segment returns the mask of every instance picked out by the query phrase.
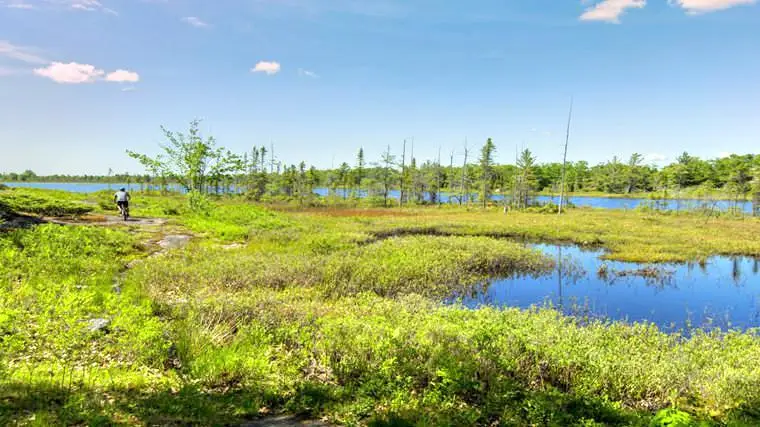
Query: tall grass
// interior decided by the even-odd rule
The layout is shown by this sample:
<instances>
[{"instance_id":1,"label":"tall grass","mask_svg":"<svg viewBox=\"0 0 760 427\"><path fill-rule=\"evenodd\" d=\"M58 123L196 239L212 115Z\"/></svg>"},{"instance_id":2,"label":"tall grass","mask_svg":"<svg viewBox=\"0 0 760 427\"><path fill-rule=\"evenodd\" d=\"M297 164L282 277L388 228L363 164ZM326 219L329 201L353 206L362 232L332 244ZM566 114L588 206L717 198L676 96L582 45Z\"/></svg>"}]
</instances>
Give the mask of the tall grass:
<instances>
[{"instance_id":1,"label":"tall grass","mask_svg":"<svg viewBox=\"0 0 760 427\"><path fill-rule=\"evenodd\" d=\"M230 425L271 412L284 411L355 425L661 425L677 419L721 425L757 425L760 421L760 338L756 332L693 331L688 337L665 333L650 324L631 324L571 318L549 309L524 310L483 308L476 310L440 302L492 275L539 274L552 266L551 260L505 237L605 245L617 259L684 260L720 253L758 254L758 222L577 210L565 216L441 210L338 211L276 212L230 199L201 214L181 208L168 214L198 236L187 248L148 258L126 271L129 260L147 255L137 236L119 228L44 225L0 234L0 424L137 425ZM179 201L146 200L143 206L158 213ZM90 330L91 319L108 319L106 330ZM246 246L230 248L228 241L246 242Z\"/></svg>"}]
</instances>

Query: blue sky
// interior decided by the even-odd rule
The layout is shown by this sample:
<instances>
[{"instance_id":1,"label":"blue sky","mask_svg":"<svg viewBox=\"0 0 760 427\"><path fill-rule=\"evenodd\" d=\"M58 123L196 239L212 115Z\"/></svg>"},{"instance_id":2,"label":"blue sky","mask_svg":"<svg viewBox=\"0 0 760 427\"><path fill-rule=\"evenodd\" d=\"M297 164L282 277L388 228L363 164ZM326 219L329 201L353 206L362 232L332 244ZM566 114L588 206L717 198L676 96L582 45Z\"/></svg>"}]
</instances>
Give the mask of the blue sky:
<instances>
[{"instance_id":1,"label":"blue sky","mask_svg":"<svg viewBox=\"0 0 760 427\"><path fill-rule=\"evenodd\" d=\"M126 148L155 154L161 141L160 124L181 131L192 118L202 118L204 131L215 136L220 144L239 152L273 141L277 157L288 164L304 160L321 168L352 161L361 145L370 160L377 160L387 144L400 153L403 138L414 138L416 158L435 158L440 147L446 160L452 151L460 164L466 137L471 148L479 148L488 136L494 138L501 163L513 160L515 147L529 147L541 161L560 161L569 101L574 96L575 106L569 158L595 163L637 152L646 154L650 162L667 162L685 150L702 157L717 157L727 152L758 152L760 133L760 4L755 0L479 0L474 2L430 0L0 0L0 172L32 169L39 173L104 173L108 170L138 172L141 168L124 154Z\"/></svg>"}]
</instances>

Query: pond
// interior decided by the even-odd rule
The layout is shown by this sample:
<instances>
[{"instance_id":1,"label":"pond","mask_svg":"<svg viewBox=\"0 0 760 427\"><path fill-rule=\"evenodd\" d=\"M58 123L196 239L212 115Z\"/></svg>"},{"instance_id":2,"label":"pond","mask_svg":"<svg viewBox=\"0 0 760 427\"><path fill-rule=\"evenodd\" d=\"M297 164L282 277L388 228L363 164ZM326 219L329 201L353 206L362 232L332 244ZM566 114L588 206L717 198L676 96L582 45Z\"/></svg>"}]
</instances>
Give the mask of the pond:
<instances>
[{"instance_id":1,"label":"pond","mask_svg":"<svg viewBox=\"0 0 760 427\"><path fill-rule=\"evenodd\" d=\"M760 260L740 257L712 257L704 264L663 264L651 265L600 260L604 252L599 250L586 250L573 246L533 245L557 260L557 269L551 274L538 277L522 277L494 280L484 285L473 295L461 300L465 305L472 308L487 306L528 308L549 305L569 315L635 322L646 321L656 324L664 331L687 330L694 327L729 329L746 329L760 326Z\"/></svg>"},{"instance_id":2,"label":"pond","mask_svg":"<svg viewBox=\"0 0 760 427\"><path fill-rule=\"evenodd\" d=\"M570 196L569 201L576 206L607 209L634 209L643 204L649 205L656 203L658 209L674 211L708 207L715 210L724 211L735 205L737 209L747 214L752 214L752 203L748 201L734 203L726 201L713 201L708 204L704 201L687 199L660 201L656 202L646 199L607 197L588 197ZM131 191L136 192L143 187L139 184L115 183L111 184L99 183L48 183L26 182L7 182L6 186L13 187L37 188L68 191L79 193L91 193L105 190L114 191L119 188L124 187ZM454 194L441 193L441 203L458 203L458 199ZM551 202L559 204L559 197L539 196L535 198L541 204ZM314 193L324 197L331 193L328 188L315 188ZM349 196L351 192L338 189L333 193L340 197ZM390 190L389 199L398 199L400 195L399 190ZM496 195L491 198L495 201L503 201L503 196ZM181 191L177 184L170 186L172 190ZM368 192L362 191L358 195L365 198ZM477 196L472 194L472 200L476 200ZM429 193L425 198L430 199Z\"/></svg>"}]
</instances>

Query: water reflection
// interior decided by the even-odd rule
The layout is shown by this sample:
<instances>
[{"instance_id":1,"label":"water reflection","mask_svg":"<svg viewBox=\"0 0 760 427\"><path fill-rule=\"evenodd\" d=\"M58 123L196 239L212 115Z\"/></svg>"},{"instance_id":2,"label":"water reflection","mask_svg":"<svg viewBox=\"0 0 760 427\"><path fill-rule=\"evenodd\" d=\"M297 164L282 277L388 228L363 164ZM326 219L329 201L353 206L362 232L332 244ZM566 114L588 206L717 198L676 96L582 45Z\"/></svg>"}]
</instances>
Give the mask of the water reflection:
<instances>
[{"instance_id":1,"label":"water reflection","mask_svg":"<svg viewBox=\"0 0 760 427\"><path fill-rule=\"evenodd\" d=\"M617 209L628 210L643 207L648 209L673 211L696 210L709 214L717 212L735 211L749 214L753 212L751 201L742 201L736 202L720 200L700 200L694 199L672 200L655 200L615 197L580 197L571 195L567 200L575 206L608 209ZM132 191L150 187L157 190L158 186L154 183L145 185L137 183L128 184L118 183L109 184L99 183L46 183L24 182L10 182L5 184L11 187L26 187L52 189L81 193L89 193L123 187L128 187ZM443 192L434 196L428 192L421 195L423 200L455 204L472 202L477 204L478 200L477 194L460 196L456 194ZM349 198L355 194L352 190L341 189L315 188L314 193L323 197L333 195L342 198ZM535 201L542 204L550 203L558 204L559 196L536 196ZM245 190L245 187L237 187L233 185L223 189L227 192L238 193ZM397 190L391 190L388 195L391 199L398 199L401 193ZM361 198L367 197L371 194L363 189L355 195ZM496 202L501 202L505 200L505 195L495 195L491 198ZM177 184L170 184L170 191L183 191ZM381 196L376 192L372 192L373 196Z\"/></svg>"},{"instance_id":2,"label":"water reflection","mask_svg":"<svg viewBox=\"0 0 760 427\"><path fill-rule=\"evenodd\" d=\"M696 327L728 329L760 327L760 260L741 257L714 257L700 263L653 265L600 260L603 251L587 251L570 246L534 245L539 249L555 257L557 268L550 274L538 277L518 277L494 280L482 286L472 295L463 299L464 304L473 308L481 306L520 307L550 306L583 320L599 318L634 322L643 321L651 322L666 330L690 329Z\"/></svg>"}]
</instances>

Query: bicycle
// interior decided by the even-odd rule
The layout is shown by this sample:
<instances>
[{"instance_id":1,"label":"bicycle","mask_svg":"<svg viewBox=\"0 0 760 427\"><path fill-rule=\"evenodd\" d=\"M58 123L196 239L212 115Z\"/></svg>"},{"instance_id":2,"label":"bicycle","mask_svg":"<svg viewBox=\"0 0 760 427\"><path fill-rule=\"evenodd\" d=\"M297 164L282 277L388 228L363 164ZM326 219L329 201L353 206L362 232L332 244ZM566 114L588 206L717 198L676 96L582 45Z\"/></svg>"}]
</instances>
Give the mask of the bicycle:
<instances>
[{"instance_id":1,"label":"bicycle","mask_svg":"<svg viewBox=\"0 0 760 427\"><path fill-rule=\"evenodd\" d=\"M128 221L129 217L129 207L121 204L118 204L118 206L120 213L124 221Z\"/></svg>"}]
</instances>

